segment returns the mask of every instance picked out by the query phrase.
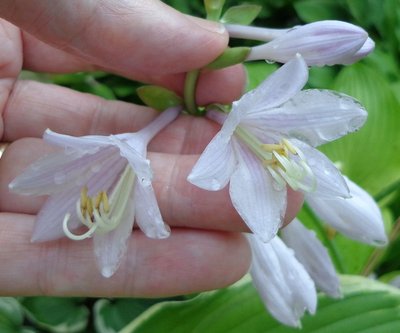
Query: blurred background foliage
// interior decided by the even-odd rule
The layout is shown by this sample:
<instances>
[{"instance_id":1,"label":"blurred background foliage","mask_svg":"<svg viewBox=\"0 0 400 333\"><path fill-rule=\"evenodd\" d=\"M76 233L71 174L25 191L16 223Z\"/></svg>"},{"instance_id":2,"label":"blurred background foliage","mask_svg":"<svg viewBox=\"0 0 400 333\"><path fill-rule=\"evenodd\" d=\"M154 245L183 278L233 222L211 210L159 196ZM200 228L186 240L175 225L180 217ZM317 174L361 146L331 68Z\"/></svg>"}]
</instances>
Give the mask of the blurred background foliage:
<instances>
[{"instance_id":1,"label":"blurred background foliage","mask_svg":"<svg viewBox=\"0 0 400 333\"><path fill-rule=\"evenodd\" d=\"M333 19L351 22L364 27L376 43L376 49L369 57L354 65L311 68L308 87L338 90L356 98L368 109L369 117L366 125L359 131L340 140L321 147L322 151L338 164L343 172L374 196L382 210L391 242L387 248L373 248L348 239L332 230L327 228L305 208L299 216L304 223L314 229L330 251L338 270L342 275L343 300L332 300L320 294L318 315L303 318L303 332L400 332L400 294L397 288L389 285L400 286L400 241L398 236L400 231L400 61L400 0L254 0L245 2L262 5L262 10L253 25L284 28L319 20ZM182 296L174 299L107 299L38 297L16 298L0 298L0 332L55 332L59 333L88 332L112 333L151 332L290 332L295 330L281 326L266 313L247 277L232 287L202 294L192 298ZM141 84L121 77L100 72L59 75L25 72L20 77L57 84L101 96L107 99L118 99L134 103L141 103L135 91ZM253 88L278 66L262 62L246 64L249 77L248 89ZM202 1L168 0L164 1L183 13L204 17L205 13ZM252 42L232 40L231 46L252 45ZM227 0L223 9L240 4L239 1Z\"/></svg>"}]
</instances>

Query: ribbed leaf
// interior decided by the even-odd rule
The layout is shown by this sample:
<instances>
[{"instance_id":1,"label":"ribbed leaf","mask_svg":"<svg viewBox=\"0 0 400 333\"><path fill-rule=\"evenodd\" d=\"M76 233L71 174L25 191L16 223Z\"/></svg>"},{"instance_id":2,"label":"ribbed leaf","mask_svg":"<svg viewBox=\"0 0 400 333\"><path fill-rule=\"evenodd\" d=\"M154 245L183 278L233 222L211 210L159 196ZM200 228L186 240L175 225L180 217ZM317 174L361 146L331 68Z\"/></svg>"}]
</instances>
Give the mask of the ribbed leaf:
<instances>
[{"instance_id":1,"label":"ribbed leaf","mask_svg":"<svg viewBox=\"0 0 400 333\"><path fill-rule=\"evenodd\" d=\"M97 333L116 333L149 307L150 306L158 302L158 300L147 299L143 300L139 299L118 299L114 301L105 299L100 299L95 303L94 310L94 324Z\"/></svg>"},{"instance_id":2,"label":"ribbed leaf","mask_svg":"<svg viewBox=\"0 0 400 333\"><path fill-rule=\"evenodd\" d=\"M294 7L296 11L298 16L304 21L308 23L321 20L339 19L343 16L344 12L342 7L340 1L336 0L299 0L294 3Z\"/></svg>"},{"instance_id":3,"label":"ribbed leaf","mask_svg":"<svg viewBox=\"0 0 400 333\"><path fill-rule=\"evenodd\" d=\"M25 299L21 302L26 312L27 316L33 323L49 332L56 333L68 333L83 332L88 323L89 315L89 311L85 306L80 304L80 300L72 298L46 297L30 297Z\"/></svg>"},{"instance_id":4,"label":"ribbed leaf","mask_svg":"<svg viewBox=\"0 0 400 333\"><path fill-rule=\"evenodd\" d=\"M193 299L183 302L168 302L155 305L145 312L130 324L120 331L120 333L165 332L184 333L188 332L195 333L205 332L210 333L249 333L282 333L299 332L299 330L283 326L276 322L265 310L249 280L246 278L233 286L225 289L212 292L204 293ZM313 316L305 316L302 322L303 326L302 333L369 333L398 332L400 328L400 290L375 281L355 276L343 276L341 280L344 298L337 300L330 299L320 294L317 314Z\"/></svg>"},{"instance_id":5,"label":"ribbed leaf","mask_svg":"<svg viewBox=\"0 0 400 333\"><path fill-rule=\"evenodd\" d=\"M20 305L16 299L9 297L2 297L0 300L0 333L22 333L23 331L22 327L23 319L23 314L22 309Z\"/></svg>"},{"instance_id":6,"label":"ribbed leaf","mask_svg":"<svg viewBox=\"0 0 400 333\"><path fill-rule=\"evenodd\" d=\"M342 168L343 173L358 184L374 195L400 178L400 105L385 78L375 70L360 63L343 69L337 77L334 88L358 99L366 108L368 112L368 120L362 129L358 133L351 134L339 140L320 147L334 162L339 162Z\"/></svg>"}]
</instances>

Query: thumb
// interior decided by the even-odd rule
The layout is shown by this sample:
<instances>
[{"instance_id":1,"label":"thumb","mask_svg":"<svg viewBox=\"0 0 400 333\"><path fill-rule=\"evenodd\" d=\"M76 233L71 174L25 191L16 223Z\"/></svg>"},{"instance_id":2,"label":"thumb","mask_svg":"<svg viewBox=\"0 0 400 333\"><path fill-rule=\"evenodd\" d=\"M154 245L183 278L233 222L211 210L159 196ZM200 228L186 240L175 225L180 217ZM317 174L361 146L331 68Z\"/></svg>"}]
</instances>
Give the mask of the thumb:
<instances>
[{"instance_id":1,"label":"thumb","mask_svg":"<svg viewBox=\"0 0 400 333\"><path fill-rule=\"evenodd\" d=\"M75 55L94 65L141 80L147 81L155 76L184 72L202 67L217 57L227 45L228 36L222 25L182 14L158 0L123 0L119 1L109 0L71 0L65 1L43 0L30 1L18 0L1 0L0 5L0 16L46 43Z\"/></svg>"}]
</instances>

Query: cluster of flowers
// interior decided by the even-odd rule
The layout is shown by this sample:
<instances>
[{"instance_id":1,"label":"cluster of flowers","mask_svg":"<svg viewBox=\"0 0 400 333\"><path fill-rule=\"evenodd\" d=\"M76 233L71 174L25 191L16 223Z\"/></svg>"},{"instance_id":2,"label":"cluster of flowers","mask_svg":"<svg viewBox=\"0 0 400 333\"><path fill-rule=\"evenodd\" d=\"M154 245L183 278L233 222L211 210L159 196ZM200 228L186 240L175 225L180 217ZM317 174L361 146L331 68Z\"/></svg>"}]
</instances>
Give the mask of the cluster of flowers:
<instances>
[{"instance_id":1,"label":"cluster of flowers","mask_svg":"<svg viewBox=\"0 0 400 333\"><path fill-rule=\"evenodd\" d=\"M312 231L307 230L297 219L284 228L278 238L286 207L287 186L304 193L306 202L320 218L351 238L375 245L383 245L387 241L379 208L366 192L341 174L332 162L315 147L359 129L366 120L367 114L363 107L351 97L328 90L302 90L308 79L308 66L352 63L370 52L375 46L364 30L343 22L325 21L285 30L275 30L236 26L227 26L232 37L257 39L269 42L251 49L247 60L262 59L286 63L257 87L232 104L231 112L225 113L215 109L208 109L207 117L221 124L222 128L209 144L194 167L188 178L191 183L206 190L217 191L229 184L230 197L235 208L252 232L247 236L253 253L251 276L266 306L275 318L288 325L299 326L301 317L305 311L315 313L317 298L316 287L334 297L340 297L339 282L329 255ZM71 137L46 130L44 140L65 150L47 156L33 164L9 185L12 190L22 194L50 196L38 215L33 236L33 241L48 241L64 236L77 240L93 237L95 253L102 275L108 277L113 275L126 251L126 242L131 233L134 221L148 237L160 239L170 236L170 229L162 220L151 183L152 173L146 156L147 144L163 128L179 115L181 108L169 108L140 132L106 136ZM76 233L83 226L88 229L83 233Z\"/></svg>"}]
</instances>

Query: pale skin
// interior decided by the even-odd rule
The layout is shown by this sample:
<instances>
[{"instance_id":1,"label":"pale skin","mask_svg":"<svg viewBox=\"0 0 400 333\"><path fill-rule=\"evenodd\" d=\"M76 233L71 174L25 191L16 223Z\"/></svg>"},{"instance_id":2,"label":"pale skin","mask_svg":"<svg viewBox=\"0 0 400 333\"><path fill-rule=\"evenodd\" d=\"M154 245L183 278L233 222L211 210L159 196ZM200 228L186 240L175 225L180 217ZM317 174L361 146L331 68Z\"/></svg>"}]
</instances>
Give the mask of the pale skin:
<instances>
[{"instance_id":1,"label":"pale skin","mask_svg":"<svg viewBox=\"0 0 400 333\"><path fill-rule=\"evenodd\" d=\"M54 1L50 0L25 1L21 0L1 0L0 5L0 89L0 141L11 143L0 160L0 252L0 294L5 295L146 296L154 297L196 292L222 287L231 284L245 274L250 264L250 252L245 239L240 232L249 231L231 205L227 189L217 192L206 192L188 183L186 178L202 150L219 129L218 125L206 119L196 118L182 115L158 135L149 146L149 156L155 176L153 183L163 218L172 228L172 236L162 241L149 240L136 229L129 242L128 254L117 273L110 279L102 278L95 264L91 240L76 242L66 239L45 243L31 243L30 238L35 218L45 198L18 196L9 192L7 184L30 163L53 149L42 142L41 137L45 128L71 135L105 134L136 131L153 119L158 113L148 108L117 101L109 101L54 85L16 79L22 69L44 72L65 73L98 69L154 84L159 84L182 93L184 72L199 68L212 61L228 44L228 35L220 26L185 16L156 0L137 1L87 0ZM239 98L243 90L246 75L240 65L220 71L204 73L200 79L197 92L198 104L214 102L228 103ZM294 217L302 202L302 196L289 190L288 206L285 221L289 222Z\"/></svg>"}]
</instances>

